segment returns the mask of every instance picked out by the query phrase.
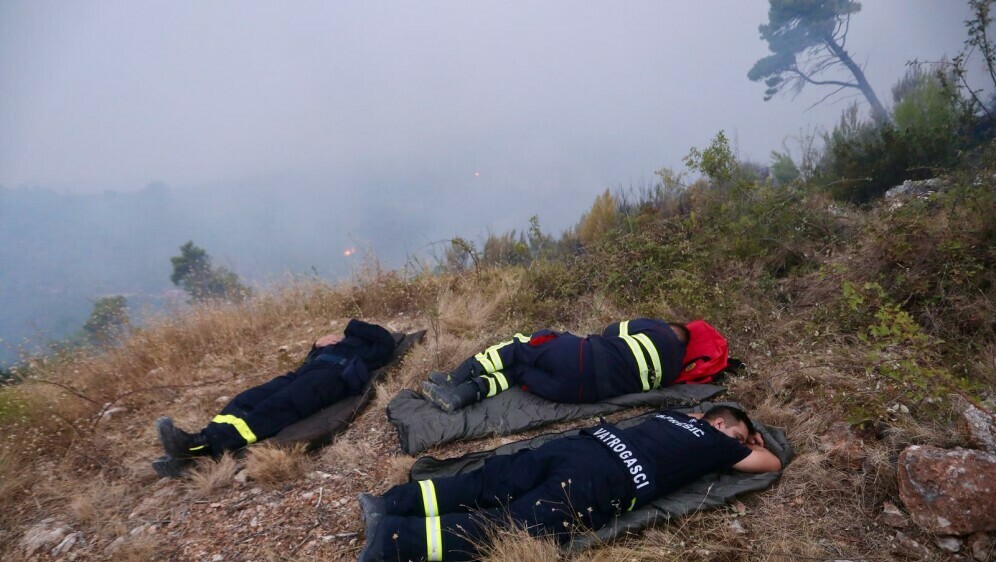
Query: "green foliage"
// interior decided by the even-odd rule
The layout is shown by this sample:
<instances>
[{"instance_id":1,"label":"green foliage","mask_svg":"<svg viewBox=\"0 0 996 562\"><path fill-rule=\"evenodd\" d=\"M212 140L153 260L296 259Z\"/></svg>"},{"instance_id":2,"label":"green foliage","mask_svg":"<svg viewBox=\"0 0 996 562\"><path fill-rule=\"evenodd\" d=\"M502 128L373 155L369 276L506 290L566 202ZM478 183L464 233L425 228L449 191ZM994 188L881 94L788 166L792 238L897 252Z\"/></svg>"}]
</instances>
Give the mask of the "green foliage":
<instances>
[{"instance_id":1,"label":"green foliage","mask_svg":"<svg viewBox=\"0 0 996 562\"><path fill-rule=\"evenodd\" d=\"M689 169L699 171L710 179L716 186L726 186L736 177L739 167L724 131L719 131L708 147L703 150L693 147L682 160Z\"/></svg>"},{"instance_id":2,"label":"green foliage","mask_svg":"<svg viewBox=\"0 0 996 562\"><path fill-rule=\"evenodd\" d=\"M996 48L987 33L992 22L991 8L993 0L968 0L972 17L965 21L967 36L964 49L951 62L949 75L952 81L957 83L968 93L964 104L968 113L978 117L979 128L991 134L994 118L992 107L992 97L987 105L980 96L983 90L973 89L967 79L969 62L974 53L981 53L984 65L987 70L992 89L996 89ZM990 97L994 94L990 90Z\"/></svg>"},{"instance_id":3,"label":"green foliage","mask_svg":"<svg viewBox=\"0 0 996 562\"><path fill-rule=\"evenodd\" d=\"M895 92L899 98L895 107L894 122L860 121L856 104L848 107L835 129L824 137L826 149L820 167L822 180L828 184L831 195L838 199L855 203L867 203L880 196L890 188L908 179L915 180L933 177L942 169L948 169L957 163L960 152L966 145L959 132L965 117L959 107L958 94L936 75L914 69L898 83Z\"/></svg>"},{"instance_id":4,"label":"green foliage","mask_svg":"<svg viewBox=\"0 0 996 562\"><path fill-rule=\"evenodd\" d=\"M795 181L799 179L801 175L800 171L789 154L776 151L772 151L770 171L777 185L784 185Z\"/></svg>"},{"instance_id":5,"label":"green foliage","mask_svg":"<svg viewBox=\"0 0 996 562\"><path fill-rule=\"evenodd\" d=\"M868 396L863 402L856 404L864 415L877 406L880 412L886 402L901 400L911 404L927 406L938 403L952 390L964 393L975 392L980 389L965 377L956 376L943 360L941 351L944 342L927 334L903 306L891 300L878 283L865 283L859 288L845 281L842 287L843 297L849 308L865 318L864 324L857 334L860 341L868 344L868 358L866 370L868 376L879 379L880 393Z\"/></svg>"},{"instance_id":6,"label":"green foliage","mask_svg":"<svg viewBox=\"0 0 996 562\"><path fill-rule=\"evenodd\" d=\"M910 86L896 101L893 111L893 118L896 129L902 133L909 148L910 164L914 166L949 166L954 163L959 147L963 145L959 138L959 129L964 119L958 103L958 93L950 86L951 80L942 80L935 74L926 72L917 66L907 73Z\"/></svg>"},{"instance_id":7,"label":"green foliage","mask_svg":"<svg viewBox=\"0 0 996 562\"><path fill-rule=\"evenodd\" d=\"M193 241L189 241L180 248L181 255L170 258L174 269L170 278L173 284L182 287L191 297L193 301L202 302L221 300L236 302L243 300L250 295L250 290L241 283L237 275L224 267L216 267L212 265L210 257L205 250L194 245Z\"/></svg>"},{"instance_id":8,"label":"green foliage","mask_svg":"<svg viewBox=\"0 0 996 562\"><path fill-rule=\"evenodd\" d=\"M617 225L618 216L617 209L617 203L607 188L602 194L597 197L590 210L582 216L576 228L578 237L583 245L591 246L601 239Z\"/></svg>"},{"instance_id":9,"label":"green foliage","mask_svg":"<svg viewBox=\"0 0 996 562\"><path fill-rule=\"evenodd\" d=\"M996 294L996 225L993 212L996 207L996 189L991 185L955 186L929 200L909 201L898 209L881 211L862 233L862 242L874 255L860 267L866 279L880 284L891 298L903 301L905 308L918 317L929 319L932 330L946 339L987 337L996 331L996 322L985 303L992 302Z\"/></svg>"},{"instance_id":10,"label":"green foliage","mask_svg":"<svg viewBox=\"0 0 996 562\"><path fill-rule=\"evenodd\" d=\"M94 302L93 309L90 316L83 326L83 331L88 342L94 345L105 346L115 343L127 330L129 326L129 318L125 296L119 296L101 297Z\"/></svg>"},{"instance_id":11,"label":"green foliage","mask_svg":"<svg viewBox=\"0 0 996 562\"><path fill-rule=\"evenodd\" d=\"M515 230L499 234L490 233L485 241L480 263L486 265L527 265L531 260L530 246L524 233L517 234Z\"/></svg>"}]
</instances>

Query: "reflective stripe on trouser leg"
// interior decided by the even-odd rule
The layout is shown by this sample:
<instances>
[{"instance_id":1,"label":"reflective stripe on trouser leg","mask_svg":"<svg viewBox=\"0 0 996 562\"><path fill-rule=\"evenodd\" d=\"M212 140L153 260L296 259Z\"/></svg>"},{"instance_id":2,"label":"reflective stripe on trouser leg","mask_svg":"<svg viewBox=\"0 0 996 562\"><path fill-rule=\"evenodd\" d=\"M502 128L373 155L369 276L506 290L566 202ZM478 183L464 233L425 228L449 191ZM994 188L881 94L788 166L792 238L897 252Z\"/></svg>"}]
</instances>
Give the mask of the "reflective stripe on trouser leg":
<instances>
[{"instance_id":1,"label":"reflective stripe on trouser leg","mask_svg":"<svg viewBox=\"0 0 996 562\"><path fill-rule=\"evenodd\" d=\"M424 511L426 516L426 530L427 558L430 562L442 560L442 542L441 521L439 515L434 485L432 480L418 481L422 494Z\"/></svg>"},{"instance_id":2,"label":"reflective stripe on trouser leg","mask_svg":"<svg viewBox=\"0 0 996 562\"><path fill-rule=\"evenodd\" d=\"M517 340L521 343L528 343L530 338L519 333L516 333L511 340L499 343L489 347L474 357L484 366L486 373L490 374L504 370L504 364L499 354L499 350L507 346L512 344Z\"/></svg>"},{"instance_id":3,"label":"reflective stripe on trouser leg","mask_svg":"<svg viewBox=\"0 0 996 562\"><path fill-rule=\"evenodd\" d=\"M628 325L629 321L622 321L619 327L619 336L629 347L637 363L643 391L650 391L650 385L648 375L648 367L643 353L637 340L632 336L628 334Z\"/></svg>"},{"instance_id":4,"label":"reflective stripe on trouser leg","mask_svg":"<svg viewBox=\"0 0 996 562\"><path fill-rule=\"evenodd\" d=\"M218 415L211 419L212 423L225 424L232 425L246 442L247 444L251 444L257 441L257 436L253 433L244 420L233 415Z\"/></svg>"},{"instance_id":5,"label":"reflective stripe on trouser leg","mask_svg":"<svg viewBox=\"0 0 996 562\"><path fill-rule=\"evenodd\" d=\"M509 383L503 373L499 372L495 372L490 376L486 375L482 375L481 378L488 382L488 391L486 397L490 398L501 392L507 390L509 387Z\"/></svg>"}]
</instances>

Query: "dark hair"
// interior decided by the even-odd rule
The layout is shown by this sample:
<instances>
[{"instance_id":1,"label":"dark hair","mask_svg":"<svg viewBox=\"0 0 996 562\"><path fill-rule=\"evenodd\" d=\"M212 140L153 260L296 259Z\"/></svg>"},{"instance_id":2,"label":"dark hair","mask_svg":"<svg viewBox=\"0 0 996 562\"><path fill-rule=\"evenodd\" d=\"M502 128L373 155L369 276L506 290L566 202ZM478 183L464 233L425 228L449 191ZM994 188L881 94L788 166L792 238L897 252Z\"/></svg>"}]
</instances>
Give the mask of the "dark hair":
<instances>
[{"instance_id":1,"label":"dark hair","mask_svg":"<svg viewBox=\"0 0 996 562\"><path fill-rule=\"evenodd\" d=\"M673 329L680 333L677 335L678 339L687 345L690 341L691 337L691 333L687 328L685 324L679 323L669 323L668 325Z\"/></svg>"},{"instance_id":2,"label":"dark hair","mask_svg":"<svg viewBox=\"0 0 996 562\"><path fill-rule=\"evenodd\" d=\"M726 423L730 425L736 425L740 422L744 423L748 430L749 434L754 434L756 430L753 424L745 412L741 409L730 406L721 406L713 406L704 414L703 419L709 421L719 418L723 418Z\"/></svg>"}]
</instances>

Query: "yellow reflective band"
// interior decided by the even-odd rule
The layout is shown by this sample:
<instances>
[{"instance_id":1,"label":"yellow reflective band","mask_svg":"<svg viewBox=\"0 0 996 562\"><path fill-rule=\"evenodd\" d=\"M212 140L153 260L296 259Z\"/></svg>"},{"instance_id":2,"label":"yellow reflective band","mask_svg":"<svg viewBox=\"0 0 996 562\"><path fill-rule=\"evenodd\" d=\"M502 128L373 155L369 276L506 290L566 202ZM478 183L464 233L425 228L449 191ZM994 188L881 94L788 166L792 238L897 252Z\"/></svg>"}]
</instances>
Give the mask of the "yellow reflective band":
<instances>
[{"instance_id":1,"label":"yellow reflective band","mask_svg":"<svg viewBox=\"0 0 996 562\"><path fill-rule=\"evenodd\" d=\"M225 424L229 424L233 426L247 443L247 444L251 444L257 441L257 437L255 435L250 429L244 420L232 415L217 415L212 420L213 423Z\"/></svg>"},{"instance_id":2,"label":"yellow reflective band","mask_svg":"<svg viewBox=\"0 0 996 562\"><path fill-rule=\"evenodd\" d=\"M191 447L187 450L190 451L195 451L203 449L207 446L205 445L201 445L199 446Z\"/></svg>"},{"instance_id":3,"label":"yellow reflective band","mask_svg":"<svg viewBox=\"0 0 996 562\"><path fill-rule=\"evenodd\" d=\"M650 386L648 376L648 368L644 356L636 339L632 336L628 335L623 335L621 332L620 338L627 343L637 363L641 380L643 391L650 391Z\"/></svg>"},{"instance_id":4,"label":"yellow reflective band","mask_svg":"<svg viewBox=\"0 0 996 562\"><path fill-rule=\"evenodd\" d=\"M634 497L632 500L630 505L627 511L632 511L635 506L636 502L636 498Z\"/></svg>"},{"instance_id":5,"label":"yellow reflective band","mask_svg":"<svg viewBox=\"0 0 996 562\"><path fill-rule=\"evenodd\" d=\"M442 555L442 545L441 520L439 516L427 517L426 524L427 556L427 560L431 562L440 562L443 560Z\"/></svg>"},{"instance_id":6,"label":"yellow reflective band","mask_svg":"<svg viewBox=\"0 0 996 562\"><path fill-rule=\"evenodd\" d=\"M500 391L499 392L507 390L509 386L507 379L501 372L495 372L493 375L497 381L500 387Z\"/></svg>"},{"instance_id":7,"label":"yellow reflective band","mask_svg":"<svg viewBox=\"0 0 996 562\"><path fill-rule=\"evenodd\" d=\"M475 359L484 367L486 373L492 373L495 369L493 365L487 356L485 352L475 355Z\"/></svg>"},{"instance_id":8,"label":"yellow reflective band","mask_svg":"<svg viewBox=\"0 0 996 562\"><path fill-rule=\"evenodd\" d=\"M494 346L486 350L494 366L494 370L495 372L499 371L503 369L503 363L498 352L498 346Z\"/></svg>"},{"instance_id":9,"label":"yellow reflective band","mask_svg":"<svg viewBox=\"0 0 996 562\"><path fill-rule=\"evenodd\" d=\"M421 489L423 502L424 512L427 517L438 516L438 508L434 486L432 480L418 481Z\"/></svg>"},{"instance_id":10,"label":"yellow reflective band","mask_svg":"<svg viewBox=\"0 0 996 562\"><path fill-rule=\"evenodd\" d=\"M482 378L488 382L489 387L489 391L486 397L492 397L496 395L498 391L495 381L492 377L483 374Z\"/></svg>"},{"instance_id":11,"label":"yellow reflective band","mask_svg":"<svg viewBox=\"0 0 996 562\"><path fill-rule=\"evenodd\" d=\"M522 343L528 343L530 342L530 338L520 333L516 333L513 337L517 339Z\"/></svg>"},{"instance_id":12,"label":"yellow reflective band","mask_svg":"<svg viewBox=\"0 0 996 562\"><path fill-rule=\"evenodd\" d=\"M637 334L631 337L636 338L643 346L647 353L651 358L654 371L656 375L653 385L655 389L660 387L662 376L662 372L660 358L655 346L646 334Z\"/></svg>"},{"instance_id":13,"label":"yellow reflective band","mask_svg":"<svg viewBox=\"0 0 996 562\"><path fill-rule=\"evenodd\" d=\"M424 512L426 516L426 535L428 560L433 561L442 561L442 545L441 524L434 486L432 480L418 481L420 486L423 502Z\"/></svg>"},{"instance_id":14,"label":"yellow reflective band","mask_svg":"<svg viewBox=\"0 0 996 562\"><path fill-rule=\"evenodd\" d=\"M629 320L620 322L619 327L619 335L621 336L625 336L629 335L628 332L628 328Z\"/></svg>"}]
</instances>

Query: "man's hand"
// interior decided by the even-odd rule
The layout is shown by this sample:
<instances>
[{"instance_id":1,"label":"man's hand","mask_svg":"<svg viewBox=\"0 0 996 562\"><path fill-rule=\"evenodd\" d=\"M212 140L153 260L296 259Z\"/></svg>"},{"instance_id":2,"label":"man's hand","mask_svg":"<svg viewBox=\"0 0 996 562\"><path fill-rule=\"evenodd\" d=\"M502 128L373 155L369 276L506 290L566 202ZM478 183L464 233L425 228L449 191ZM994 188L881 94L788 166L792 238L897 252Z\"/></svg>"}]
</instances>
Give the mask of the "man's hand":
<instances>
[{"instance_id":1,"label":"man's hand","mask_svg":"<svg viewBox=\"0 0 996 562\"><path fill-rule=\"evenodd\" d=\"M765 445L763 437L760 432L754 432L748 437L747 441L747 445L755 445L760 447L765 448Z\"/></svg>"},{"instance_id":2,"label":"man's hand","mask_svg":"<svg viewBox=\"0 0 996 562\"><path fill-rule=\"evenodd\" d=\"M318 339L315 343L315 347L323 347L341 342L343 339L342 335L333 333L324 336Z\"/></svg>"}]
</instances>

